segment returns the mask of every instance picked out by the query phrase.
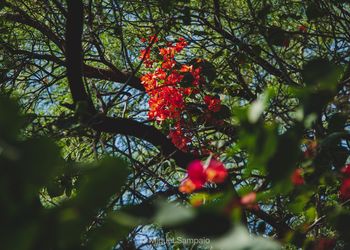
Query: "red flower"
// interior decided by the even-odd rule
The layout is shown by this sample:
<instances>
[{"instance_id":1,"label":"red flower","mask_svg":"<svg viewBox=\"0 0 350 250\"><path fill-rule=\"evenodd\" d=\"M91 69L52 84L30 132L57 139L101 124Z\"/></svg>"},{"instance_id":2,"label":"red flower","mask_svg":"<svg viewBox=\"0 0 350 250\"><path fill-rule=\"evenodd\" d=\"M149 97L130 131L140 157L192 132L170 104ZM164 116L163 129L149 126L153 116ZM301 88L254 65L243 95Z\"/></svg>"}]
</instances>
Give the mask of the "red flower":
<instances>
[{"instance_id":1,"label":"red flower","mask_svg":"<svg viewBox=\"0 0 350 250\"><path fill-rule=\"evenodd\" d=\"M185 64L181 66L180 72L191 72L193 67L192 65L185 65Z\"/></svg>"},{"instance_id":2,"label":"red flower","mask_svg":"<svg viewBox=\"0 0 350 250\"><path fill-rule=\"evenodd\" d=\"M175 86L179 83L180 83L184 76L180 74L175 70L173 70L169 75L167 79L167 80L166 84L169 85L175 85ZM178 89L182 90L180 89L183 89L178 86Z\"/></svg>"},{"instance_id":3,"label":"red flower","mask_svg":"<svg viewBox=\"0 0 350 250\"><path fill-rule=\"evenodd\" d=\"M207 94L204 98L204 101L208 107L208 109L214 112L218 112L220 110L221 106L221 100L219 98L208 95Z\"/></svg>"},{"instance_id":4,"label":"red flower","mask_svg":"<svg viewBox=\"0 0 350 250\"><path fill-rule=\"evenodd\" d=\"M244 206L250 206L254 204L256 200L256 192L251 192L245 195L240 198L240 204Z\"/></svg>"},{"instance_id":5,"label":"red flower","mask_svg":"<svg viewBox=\"0 0 350 250\"><path fill-rule=\"evenodd\" d=\"M187 46L187 44L185 38L181 37L177 40L180 42L182 42L186 43Z\"/></svg>"},{"instance_id":6,"label":"red flower","mask_svg":"<svg viewBox=\"0 0 350 250\"><path fill-rule=\"evenodd\" d=\"M148 48L144 49L143 48L140 52L140 56L139 57L140 59L144 59L145 60L150 59L150 49Z\"/></svg>"},{"instance_id":7,"label":"red flower","mask_svg":"<svg viewBox=\"0 0 350 250\"><path fill-rule=\"evenodd\" d=\"M173 59L175 55L175 50L171 47L167 47L169 48L160 48L159 50L159 54L163 56L163 60L165 61Z\"/></svg>"},{"instance_id":8,"label":"red flower","mask_svg":"<svg viewBox=\"0 0 350 250\"><path fill-rule=\"evenodd\" d=\"M153 40L154 43L159 41L158 40L158 39L156 35L153 35L149 37L149 41L152 42Z\"/></svg>"},{"instance_id":9,"label":"red flower","mask_svg":"<svg viewBox=\"0 0 350 250\"><path fill-rule=\"evenodd\" d=\"M211 159L208 167L206 168L200 160L195 160L190 163L187 170L188 177L181 183L179 188L180 192L189 193L193 192L195 190L202 188L206 182L220 183L224 181L228 175L227 171L222 162L214 159Z\"/></svg>"},{"instance_id":10,"label":"red flower","mask_svg":"<svg viewBox=\"0 0 350 250\"><path fill-rule=\"evenodd\" d=\"M181 64L175 60L176 54L182 51L188 44L184 38L179 38L176 43L167 43L166 46L159 48L159 53L163 60L159 60L159 57L152 58L150 48L145 48L141 50L141 57L145 66L151 68L156 63L157 67L151 72L144 74L141 78L141 82L149 96L149 106L148 119L156 121L160 123L166 120L171 124L176 124L169 130L169 137L174 145L182 151L188 151L188 147L194 134L191 130L186 128L186 123L182 122L182 126L178 126L179 122L189 120L182 114L185 114L186 102L189 96L196 98L193 94L200 93L200 85L204 79L201 75L201 67L191 65ZM204 99L210 111L218 112L221 107L221 102L219 98L210 96L206 96ZM193 77L191 85L185 87L182 81L188 71ZM140 39L144 42L157 42L158 40L154 35L146 39ZM215 172L215 178L223 178L214 171L208 170L212 176ZM201 59L196 61L200 63ZM193 185L194 180L191 179ZM186 184L190 184L187 180Z\"/></svg>"},{"instance_id":11,"label":"red flower","mask_svg":"<svg viewBox=\"0 0 350 250\"><path fill-rule=\"evenodd\" d=\"M345 165L341 170L341 173L348 177L350 177L350 164Z\"/></svg>"},{"instance_id":12,"label":"red flower","mask_svg":"<svg viewBox=\"0 0 350 250\"><path fill-rule=\"evenodd\" d=\"M196 184L196 188L201 188L205 183L207 179L207 175L204 167L201 161L199 160L193 160L189 165L187 169L188 177L190 179Z\"/></svg>"},{"instance_id":13,"label":"red flower","mask_svg":"<svg viewBox=\"0 0 350 250\"><path fill-rule=\"evenodd\" d=\"M228 174L227 169L225 168L223 163L215 159L211 159L209 164L205 171L206 172L207 180L207 181L215 183L222 183L226 178Z\"/></svg>"},{"instance_id":14,"label":"red flower","mask_svg":"<svg viewBox=\"0 0 350 250\"><path fill-rule=\"evenodd\" d=\"M183 180L179 187L179 191L183 193L192 193L195 189L196 191L196 186L193 182L193 181L188 178L187 178Z\"/></svg>"},{"instance_id":15,"label":"red flower","mask_svg":"<svg viewBox=\"0 0 350 250\"><path fill-rule=\"evenodd\" d=\"M203 80L203 77L200 76L201 70L200 66L199 68L194 69L193 68L191 72L194 78L193 85L194 86L198 87Z\"/></svg>"},{"instance_id":16,"label":"red flower","mask_svg":"<svg viewBox=\"0 0 350 250\"><path fill-rule=\"evenodd\" d=\"M303 174L303 170L300 168L296 168L291 177L291 180L292 182L295 186L302 185L305 183L304 179L302 175Z\"/></svg>"},{"instance_id":17,"label":"red flower","mask_svg":"<svg viewBox=\"0 0 350 250\"><path fill-rule=\"evenodd\" d=\"M172 69L176 64L177 63L173 60L166 60L162 63L161 67L164 69Z\"/></svg>"},{"instance_id":18,"label":"red flower","mask_svg":"<svg viewBox=\"0 0 350 250\"><path fill-rule=\"evenodd\" d=\"M180 42L176 43L175 47L175 51L177 52L181 52L183 49L184 48L188 45L185 39L183 38L179 38L178 41Z\"/></svg>"},{"instance_id":19,"label":"red flower","mask_svg":"<svg viewBox=\"0 0 350 250\"><path fill-rule=\"evenodd\" d=\"M149 91L155 88L157 83L156 79L154 78L152 73L148 73L146 74L142 75L140 79L143 86L145 87L146 91Z\"/></svg>"},{"instance_id":20,"label":"red flower","mask_svg":"<svg viewBox=\"0 0 350 250\"><path fill-rule=\"evenodd\" d=\"M188 96L192 94L190 93L193 93L193 89L189 87L187 88L185 88L183 92L184 94L184 95Z\"/></svg>"},{"instance_id":21,"label":"red flower","mask_svg":"<svg viewBox=\"0 0 350 250\"><path fill-rule=\"evenodd\" d=\"M206 174L204 170L204 166L200 160L194 160L194 161L190 163L187 169L188 177L183 181L182 182L179 187L179 191L185 193L190 193L198 189L202 188L206 181Z\"/></svg>"},{"instance_id":22,"label":"red flower","mask_svg":"<svg viewBox=\"0 0 350 250\"><path fill-rule=\"evenodd\" d=\"M173 144L178 148L183 151L187 151L188 146L186 145L191 141L186 137L184 136L180 129L176 129L169 132L169 136L171 139Z\"/></svg>"},{"instance_id":23,"label":"red flower","mask_svg":"<svg viewBox=\"0 0 350 250\"><path fill-rule=\"evenodd\" d=\"M346 200L350 199L350 178L345 178L347 179L344 179L340 188L340 197L342 200Z\"/></svg>"},{"instance_id":24,"label":"red flower","mask_svg":"<svg viewBox=\"0 0 350 250\"><path fill-rule=\"evenodd\" d=\"M147 49L143 49L140 51L140 55L139 58L144 61L143 62L147 68L150 68L154 65L152 64L156 61L150 59L150 50L151 52L150 48L145 48Z\"/></svg>"},{"instance_id":25,"label":"red flower","mask_svg":"<svg viewBox=\"0 0 350 250\"><path fill-rule=\"evenodd\" d=\"M165 80L167 76L167 74L163 69L159 68L155 70L154 77L158 78L160 80Z\"/></svg>"},{"instance_id":26,"label":"red flower","mask_svg":"<svg viewBox=\"0 0 350 250\"><path fill-rule=\"evenodd\" d=\"M176 124L181 118L181 114L185 107L185 102L184 98L195 92L195 90L191 87L183 88L180 84L184 76L181 71L186 71L191 72L194 78L193 83L194 86L198 85L200 78L200 70L198 69L193 70L193 67L185 65L179 70L174 69L176 62L174 58L176 53L180 52L180 50L187 46L187 42L182 38L180 38L175 46L168 44L168 47L163 48L159 48L159 52L163 57L163 62L161 62L161 67L155 69L154 72L147 73L141 77L141 82L150 98L149 101L149 114L148 112L149 119L154 119L158 121L162 121L168 119L172 119ZM170 132L170 135L175 145L176 145L183 150L185 143L181 138L181 134L178 130L177 132ZM149 49L142 49L140 57L144 58L144 64L148 67L152 67L153 63L159 61L151 60ZM155 37L151 35L150 40L155 39Z\"/></svg>"}]
</instances>

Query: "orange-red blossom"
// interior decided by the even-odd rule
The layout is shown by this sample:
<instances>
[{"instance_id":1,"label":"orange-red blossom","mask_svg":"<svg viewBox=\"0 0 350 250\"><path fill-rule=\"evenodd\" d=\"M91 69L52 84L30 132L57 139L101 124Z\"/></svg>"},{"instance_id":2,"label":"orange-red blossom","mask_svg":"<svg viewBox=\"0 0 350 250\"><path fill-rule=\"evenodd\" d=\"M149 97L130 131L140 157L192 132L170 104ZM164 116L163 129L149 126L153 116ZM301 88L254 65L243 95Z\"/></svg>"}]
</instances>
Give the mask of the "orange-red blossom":
<instances>
[{"instance_id":1,"label":"orange-red blossom","mask_svg":"<svg viewBox=\"0 0 350 250\"><path fill-rule=\"evenodd\" d=\"M343 178L342 183L339 192L340 192L340 196L339 194L341 200L345 201L350 199L350 164L348 164L341 169L341 172L344 176L344 180Z\"/></svg>"},{"instance_id":2,"label":"orange-red blossom","mask_svg":"<svg viewBox=\"0 0 350 250\"><path fill-rule=\"evenodd\" d=\"M224 182L227 177L228 173L223 163L216 159L212 158L206 167L200 160L196 160L190 163L187 169L188 176L182 182L179 187L179 191L185 193L191 193L196 190L201 189L207 182L216 183L220 183Z\"/></svg>"}]
</instances>

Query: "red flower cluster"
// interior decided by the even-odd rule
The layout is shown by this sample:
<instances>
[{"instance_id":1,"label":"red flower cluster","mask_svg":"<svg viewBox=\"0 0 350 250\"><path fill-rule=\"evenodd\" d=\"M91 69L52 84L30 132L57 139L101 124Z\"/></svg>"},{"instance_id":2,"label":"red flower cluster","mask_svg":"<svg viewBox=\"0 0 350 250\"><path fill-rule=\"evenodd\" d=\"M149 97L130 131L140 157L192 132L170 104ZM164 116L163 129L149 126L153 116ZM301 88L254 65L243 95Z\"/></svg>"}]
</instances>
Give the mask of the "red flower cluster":
<instances>
[{"instance_id":1,"label":"red flower cluster","mask_svg":"<svg viewBox=\"0 0 350 250\"><path fill-rule=\"evenodd\" d=\"M305 183L302 173L303 175L303 170L301 168L297 168L297 170L296 168L291 176L291 180L293 184L293 185L297 186L302 185Z\"/></svg>"},{"instance_id":2,"label":"red flower cluster","mask_svg":"<svg viewBox=\"0 0 350 250\"><path fill-rule=\"evenodd\" d=\"M341 173L345 175L346 176L350 176L350 164L345 165L341 170Z\"/></svg>"},{"instance_id":3,"label":"red flower cluster","mask_svg":"<svg viewBox=\"0 0 350 250\"><path fill-rule=\"evenodd\" d=\"M187 145L189 144L191 140L190 140L189 136L185 135L184 133L180 122L179 122L175 125L175 129L171 130L170 129L169 135L170 139L171 139L173 144L178 148L184 151L187 151L188 147Z\"/></svg>"},{"instance_id":4,"label":"red flower cluster","mask_svg":"<svg viewBox=\"0 0 350 250\"><path fill-rule=\"evenodd\" d=\"M221 102L219 98L208 95L207 94L204 98L204 101L208 107L208 109L214 112L218 112L220 110L221 106Z\"/></svg>"},{"instance_id":5,"label":"red flower cluster","mask_svg":"<svg viewBox=\"0 0 350 250\"><path fill-rule=\"evenodd\" d=\"M340 198L345 201L346 200L350 199L350 164L348 164L342 168L341 171L345 178L343 180L340 189Z\"/></svg>"},{"instance_id":6,"label":"red flower cluster","mask_svg":"<svg viewBox=\"0 0 350 250\"><path fill-rule=\"evenodd\" d=\"M193 91L192 87L195 87L199 85L200 77L200 68L194 69L192 66L184 65L179 69L177 69L177 63L175 59L175 55L183 50L187 46L187 42L181 37L175 45L168 44L168 47L163 48L159 48L159 55L161 55L163 59L160 66L152 72L147 73L141 77L141 81L150 97L149 102L149 118L159 121L163 121L167 119L172 119L178 122L180 121L181 113L185 107L185 102L184 98L190 95ZM184 77L185 72L191 73L194 80L191 87L181 87L180 84ZM150 56L147 51L141 50L141 55L147 68L151 66L158 60L151 60Z\"/></svg>"},{"instance_id":7,"label":"red flower cluster","mask_svg":"<svg viewBox=\"0 0 350 250\"><path fill-rule=\"evenodd\" d=\"M204 186L206 182L218 183L222 183L226 178L228 174L227 170L223 164L223 163L215 159L211 159L207 167L206 168L200 160L196 160L189 164L187 171L188 177L184 179L179 188L179 191L185 193L190 193L196 190L200 189Z\"/></svg>"},{"instance_id":8,"label":"red flower cluster","mask_svg":"<svg viewBox=\"0 0 350 250\"><path fill-rule=\"evenodd\" d=\"M188 128L185 133L186 125L186 120L182 115L186 108L186 102L190 97L191 94L195 94L200 92L200 86L205 80L201 75L201 69L200 64L203 60L197 59L193 65L181 64L175 60L175 56L183 50L188 45L184 38L179 38L176 43L166 43L166 46L158 48L159 53L155 60L151 58L151 48L152 43L159 41L156 37L152 36L147 39L144 38L140 41L151 43L148 47L142 50L140 57L147 68L151 68L155 65L154 70L145 74L141 78L141 82L150 98L149 101L149 110L148 115L149 119L161 122L167 120L175 126L170 129L169 136L176 147L184 151L188 151L188 145L193 137ZM219 111L221 106L221 102L219 98L205 94L204 101L210 111L215 112Z\"/></svg>"}]
</instances>

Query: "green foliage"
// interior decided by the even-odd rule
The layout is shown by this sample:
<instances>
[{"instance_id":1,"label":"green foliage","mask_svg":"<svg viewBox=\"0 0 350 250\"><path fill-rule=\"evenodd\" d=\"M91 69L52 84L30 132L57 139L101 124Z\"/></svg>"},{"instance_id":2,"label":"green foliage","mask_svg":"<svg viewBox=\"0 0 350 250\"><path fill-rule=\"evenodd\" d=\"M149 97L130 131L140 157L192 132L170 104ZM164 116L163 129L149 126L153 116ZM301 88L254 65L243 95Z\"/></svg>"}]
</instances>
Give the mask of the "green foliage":
<instances>
[{"instance_id":1,"label":"green foliage","mask_svg":"<svg viewBox=\"0 0 350 250\"><path fill-rule=\"evenodd\" d=\"M126 180L128 173L127 165L123 160L108 158L90 166L81 166L82 173L79 177L79 186L74 197L50 209L44 207L39 200L46 198L42 191L46 186L48 194L52 197L63 195L64 189L68 196L70 186L62 179L57 178L62 174L64 162L60 155L59 148L50 140L44 137L34 138L22 138L20 131L22 118L18 115L19 110L16 104L11 100L2 96L0 100L0 104L7 104L0 106L0 122L1 126L0 145L1 150L0 157L0 163L2 174L0 178L1 192L0 198L2 206L1 241L4 249L78 249L82 247L82 240L86 234L86 229L96 218L101 208L105 207L111 198L119 193ZM112 247L118 239L113 235L113 242L109 242ZM94 235L93 240L99 240L99 235ZM114 227L117 232L119 227ZM91 244L87 241L87 247ZM126 235L122 234L120 238Z\"/></svg>"}]
</instances>

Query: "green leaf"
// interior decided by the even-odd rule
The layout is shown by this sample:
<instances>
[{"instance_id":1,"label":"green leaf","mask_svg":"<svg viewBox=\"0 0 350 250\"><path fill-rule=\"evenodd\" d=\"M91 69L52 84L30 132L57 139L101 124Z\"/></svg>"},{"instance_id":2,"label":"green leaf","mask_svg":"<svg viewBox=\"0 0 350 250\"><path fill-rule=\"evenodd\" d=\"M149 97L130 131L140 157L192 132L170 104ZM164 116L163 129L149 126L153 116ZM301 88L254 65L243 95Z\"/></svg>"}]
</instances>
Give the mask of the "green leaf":
<instances>
[{"instance_id":1,"label":"green leaf","mask_svg":"<svg viewBox=\"0 0 350 250\"><path fill-rule=\"evenodd\" d=\"M302 76L304 81L307 86L313 86L317 85L320 87L324 86L328 86L333 89L339 79L341 72L342 74L342 69L341 69L332 63L326 58L314 58L306 63L303 67Z\"/></svg>"},{"instance_id":2,"label":"green leaf","mask_svg":"<svg viewBox=\"0 0 350 250\"><path fill-rule=\"evenodd\" d=\"M18 106L14 101L9 98L5 96L0 95L0 138L7 139L12 139L16 137L22 124L22 118L20 118L19 114L19 110Z\"/></svg>"},{"instance_id":3,"label":"green leaf","mask_svg":"<svg viewBox=\"0 0 350 250\"><path fill-rule=\"evenodd\" d=\"M154 221L156 224L167 227L172 227L181 224L185 223L187 220L191 220L195 215L195 212L190 208L163 201L163 202L159 203L158 206L158 210L155 216Z\"/></svg>"},{"instance_id":4,"label":"green leaf","mask_svg":"<svg viewBox=\"0 0 350 250\"><path fill-rule=\"evenodd\" d=\"M129 172L126 162L124 160L117 158L104 158L97 166L93 166L86 174L83 178L76 201L79 207L84 207L85 211L92 208L98 208L106 204L109 198L114 194L119 193L122 186L124 185ZM90 203L92 199L94 202Z\"/></svg>"},{"instance_id":5,"label":"green leaf","mask_svg":"<svg viewBox=\"0 0 350 250\"><path fill-rule=\"evenodd\" d=\"M216 249L244 250L280 250L281 248L280 244L272 239L254 236L250 235L250 234L242 225L238 225L226 235L223 237L213 241L211 245Z\"/></svg>"},{"instance_id":6,"label":"green leaf","mask_svg":"<svg viewBox=\"0 0 350 250\"><path fill-rule=\"evenodd\" d=\"M100 226L89 232L89 236L88 249L98 250L107 249L109 250L114 248L117 244L120 241L127 236L130 231L131 231L132 227L126 226L119 223L119 219L115 213L111 213L104 219L104 223Z\"/></svg>"},{"instance_id":7,"label":"green leaf","mask_svg":"<svg viewBox=\"0 0 350 250\"><path fill-rule=\"evenodd\" d=\"M305 216L308 223L310 223L314 221L317 217L317 211L315 207L312 207L308 208L305 212Z\"/></svg>"},{"instance_id":8,"label":"green leaf","mask_svg":"<svg viewBox=\"0 0 350 250\"><path fill-rule=\"evenodd\" d=\"M18 166L18 175L25 179L26 183L31 183L31 185L37 185L38 188L49 183L50 178L57 174L59 170L59 166L63 165L63 160L60 158L59 149L50 139L44 138L35 138L22 142L20 146L20 157L17 162Z\"/></svg>"},{"instance_id":9,"label":"green leaf","mask_svg":"<svg viewBox=\"0 0 350 250\"><path fill-rule=\"evenodd\" d=\"M306 192L294 197L293 198L293 202L289 203L288 208L294 213L298 214L303 212L305 207L310 200L310 197L314 194L311 192Z\"/></svg>"},{"instance_id":10,"label":"green leaf","mask_svg":"<svg viewBox=\"0 0 350 250\"><path fill-rule=\"evenodd\" d=\"M321 90L314 93L309 93L305 95L301 98L301 101L303 105L304 113L304 117L307 118L312 114L315 113L312 118L317 118L327 104L332 100L333 94L331 91L327 90Z\"/></svg>"},{"instance_id":11,"label":"green leaf","mask_svg":"<svg viewBox=\"0 0 350 250\"><path fill-rule=\"evenodd\" d=\"M278 138L277 149L275 153L268 163L268 174L272 181L281 181L285 180L285 178L289 177L293 170L296 166L295 165L301 153L299 148L301 135L302 135L302 130L297 127L289 130Z\"/></svg>"},{"instance_id":12,"label":"green leaf","mask_svg":"<svg viewBox=\"0 0 350 250\"><path fill-rule=\"evenodd\" d=\"M340 235L342 240L346 240L344 241L348 243L346 244L350 244L350 232L348 226L350 223L350 212L348 208L342 208L338 206L339 207L334 208L328 215L327 218L330 223L334 226Z\"/></svg>"},{"instance_id":13,"label":"green leaf","mask_svg":"<svg viewBox=\"0 0 350 250\"><path fill-rule=\"evenodd\" d=\"M135 226L133 223L137 221L143 223L149 223L151 218L155 216L157 211L157 207L154 203L154 201L151 202L144 202L140 204L136 205L132 205L124 207L122 210L118 211L119 212L117 213L122 215L120 219L126 218L123 223L130 226Z\"/></svg>"},{"instance_id":14,"label":"green leaf","mask_svg":"<svg viewBox=\"0 0 350 250\"><path fill-rule=\"evenodd\" d=\"M47 191L50 197L52 198L57 197L63 195L64 191L65 191L65 187L63 187L59 181L55 181L51 183L47 186Z\"/></svg>"}]
</instances>

